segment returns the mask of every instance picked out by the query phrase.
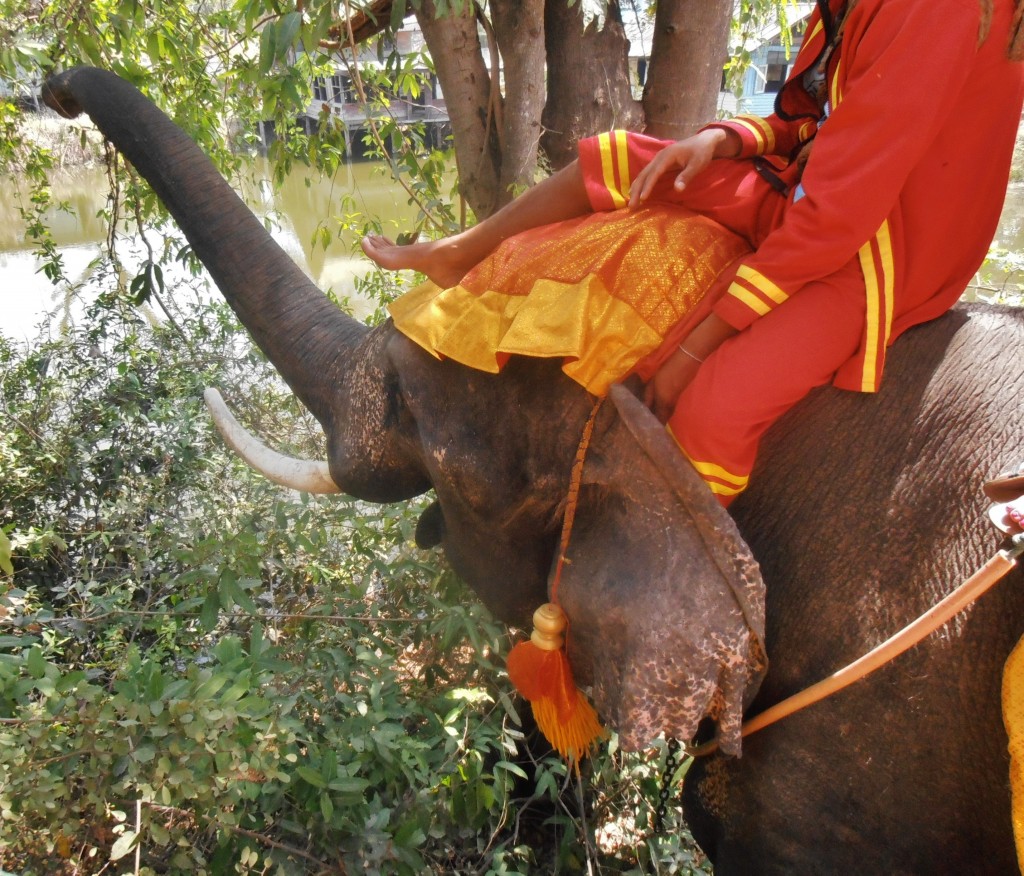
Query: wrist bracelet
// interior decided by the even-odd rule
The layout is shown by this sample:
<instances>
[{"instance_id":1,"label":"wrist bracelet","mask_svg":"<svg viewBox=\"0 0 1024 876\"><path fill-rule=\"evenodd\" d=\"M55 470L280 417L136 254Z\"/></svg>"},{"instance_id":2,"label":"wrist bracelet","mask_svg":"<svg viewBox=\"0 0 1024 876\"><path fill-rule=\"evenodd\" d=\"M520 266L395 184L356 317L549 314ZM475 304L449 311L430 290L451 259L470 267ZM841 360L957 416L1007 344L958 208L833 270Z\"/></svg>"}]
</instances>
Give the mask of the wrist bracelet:
<instances>
[{"instance_id":1,"label":"wrist bracelet","mask_svg":"<svg viewBox=\"0 0 1024 876\"><path fill-rule=\"evenodd\" d=\"M691 359L695 361L700 364L703 364L704 360L700 358L688 350L681 344L680 344L678 348L679 350Z\"/></svg>"}]
</instances>

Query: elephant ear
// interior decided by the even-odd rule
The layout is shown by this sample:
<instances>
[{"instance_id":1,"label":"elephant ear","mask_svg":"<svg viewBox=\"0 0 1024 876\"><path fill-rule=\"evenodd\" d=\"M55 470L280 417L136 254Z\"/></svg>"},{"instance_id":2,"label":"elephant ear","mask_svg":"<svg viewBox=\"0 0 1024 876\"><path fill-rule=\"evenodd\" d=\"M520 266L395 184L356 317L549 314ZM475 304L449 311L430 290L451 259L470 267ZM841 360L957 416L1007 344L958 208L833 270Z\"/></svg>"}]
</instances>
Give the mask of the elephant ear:
<instances>
[{"instance_id":1,"label":"elephant ear","mask_svg":"<svg viewBox=\"0 0 1024 876\"><path fill-rule=\"evenodd\" d=\"M764 644L764 588L756 562L732 520L684 458L663 426L628 390L618 385L609 392L613 405L604 405L585 461L579 499L557 596L570 621L569 656L578 684L591 686L594 704L604 721L618 732L623 749L643 748L661 732L682 740L692 740L703 717L717 721L719 746L726 753L739 755L742 714L758 689L767 668Z\"/></svg>"}]
</instances>

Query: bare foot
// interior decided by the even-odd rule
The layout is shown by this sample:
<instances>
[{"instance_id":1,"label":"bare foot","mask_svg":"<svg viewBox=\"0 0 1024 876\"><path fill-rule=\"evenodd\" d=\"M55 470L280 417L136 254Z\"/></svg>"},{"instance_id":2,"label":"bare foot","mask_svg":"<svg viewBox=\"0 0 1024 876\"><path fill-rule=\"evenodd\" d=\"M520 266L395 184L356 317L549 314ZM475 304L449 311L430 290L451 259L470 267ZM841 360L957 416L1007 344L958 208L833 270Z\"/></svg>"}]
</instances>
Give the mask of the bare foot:
<instances>
[{"instance_id":1,"label":"bare foot","mask_svg":"<svg viewBox=\"0 0 1024 876\"><path fill-rule=\"evenodd\" d=\"M476 263L476 259L469 256L453 238L447 238L435 241L425 241L399 246L384 236L368 235L361 240L361 247L366 256L382 268L389 270L409 269L425 274L432 282L444 288L455 286Z\"/></svg>"}]
</instances>

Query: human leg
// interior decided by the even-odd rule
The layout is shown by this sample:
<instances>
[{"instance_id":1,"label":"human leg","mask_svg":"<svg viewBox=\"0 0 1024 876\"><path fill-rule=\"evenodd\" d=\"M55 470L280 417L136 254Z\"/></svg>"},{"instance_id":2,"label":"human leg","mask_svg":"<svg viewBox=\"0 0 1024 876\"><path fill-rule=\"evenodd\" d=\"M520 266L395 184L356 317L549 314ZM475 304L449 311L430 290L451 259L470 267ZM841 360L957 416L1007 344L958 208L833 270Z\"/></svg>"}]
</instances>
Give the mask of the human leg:
<instances>
[{"instance_id":1,"label":"human leg","mask_svg":"<svg viewBox=\"0 0 1024 876\"><path fill-rule=\"evenodd\" d=\"M592 211L622 209L628 204L630 180L669 142L626 131L615 131L582 140L579 145L579 159L532 187L496 213L462 232L447 238L400 246L381 236L367 236L361 243L364 253L377 264L389 270L412 269L425 274L438 285L448 287L457 284L467 272L491 253L506 239L527 230L581 216ZM651 201L678 201L678 195L673 195L671 177L665 176Z\"/></svg>"},{"instance_id":2,"label":"human leg","mask_svg":"<svg viewBox=\"0 0 1024 876\"><path fill-rule=\"evenodd\" d=\"M667 425L671 434L722 504L727 506L747 485L761 438L766 429L815 387L830 381L837 369L855 353L861 341L865 315L863 286L856 260L835 274L804 289L722 345L705 361L680 397Z\"/></svg>"},{"instance_id":3,"label":"human leg","mask_svg":"<svg viewBox=\"0 0 1024 876\"><path fill-rule=\"evenodd\" d=\"M424 273L439 286L447 287L456 285L468 271L488 255L507 238L526 230L583 215L591 210L579 164L574 162L529 189L497 212L462 232L451 237L400 246L381 236L367 236L361 243L363 251L372 261L389 270L410 269Z\"/></svg>"},{"instance_id":4,"label":"human leg","mask_svg":"<svg viewBox=\"0 0 1024 876\"><path fill-rule=\"evenodd\" d=\"M633 179L671 142L632 132L612 131L579 141L579 159L531 188L490 217L451 237L399 246L382 236L367 236L361 243L363 251L373 262L389 270L411 269L423 273L440 286L451 287L506 239L527 230L581 216L589 212L621 209L628 206ZM784 201L746 162L715 161L680 192L674 185L675 174L664 174L653 187L646 204L666 203L680 204L717 221L755 243L775 221L774 213Z\"/></svg>"}]
</instances>

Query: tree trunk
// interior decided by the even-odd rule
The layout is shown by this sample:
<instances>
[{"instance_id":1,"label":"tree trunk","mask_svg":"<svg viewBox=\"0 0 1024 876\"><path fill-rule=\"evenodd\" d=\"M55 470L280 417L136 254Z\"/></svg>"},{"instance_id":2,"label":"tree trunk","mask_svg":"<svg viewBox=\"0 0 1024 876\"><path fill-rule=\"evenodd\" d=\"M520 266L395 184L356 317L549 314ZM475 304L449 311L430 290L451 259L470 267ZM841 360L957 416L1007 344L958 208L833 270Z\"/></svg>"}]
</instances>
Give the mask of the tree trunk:
<instances>
[{"instance_id":1,"label":"tree trunk","mask_svg":"<svg viewBox=\"0 0 1024 876\"><path fill-rule=\"evenodd\" d=\"M540 143L553 167L560 168L576 157L576 145L580 139L611 128L639 129L642 123L641 106L632 96L628 63L628 42L623 29L617 0L609 2L603 28L599 28L595 18L584 30L582 2L569 6L567 0L548 0L545 10L545 35L548 75L548 97L543 116L544 131Z\"/></svg>"},{"instance_id":2,"label":"tree trunk","mask_svg":"<svg viewBox=\"0 0 1024 876\"><path fill-rule=\"evenodd\" d=\"M504 83L503 117L499 125L501 140L501 162L499 186L499 200L504 203L520 190L533 184L535 174L541 130L541 118L545 100L544 0L491 0L490 5L494 34L503 61Z\"/></svg>"},{"instance_id":3,"label":"tree trunk","mask_svg":"<svg viewBox=\"0 0 1024 876\"><path fill-rule=\"evenodd\" d=\"M682 139L715 118L723 68L728 56L728 37L733 5L732 0L658 0L651 60L643 100L647 134L666 139Z\"/></svg>"},{"instance_id":4,"label":"tree trunk","mask_svg":"<svg viewBox=\"0 0 1024 876\"><path fill-rule=\"evenodd\" d=\"M443 89L445 101L451 123L461 192L478 218L486 217L496 209L500 200L498 193L500 154L494 112L500 110L497 89L492 93L490 77L482 57L474 4L464 3L464 14L457 14L451 7L443 17L439 17L433 0L424 0L416 14Z\"/></svg>"}]
</instances>

